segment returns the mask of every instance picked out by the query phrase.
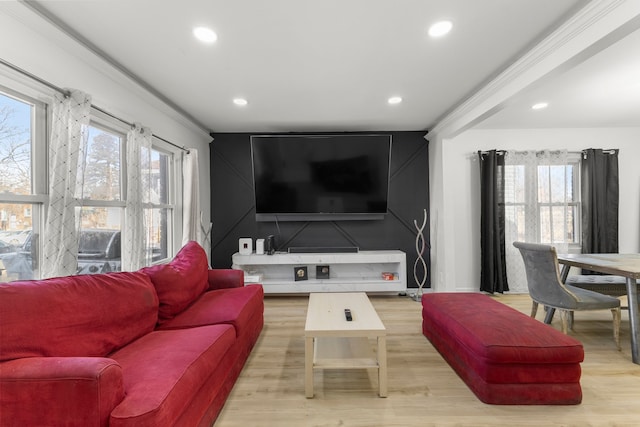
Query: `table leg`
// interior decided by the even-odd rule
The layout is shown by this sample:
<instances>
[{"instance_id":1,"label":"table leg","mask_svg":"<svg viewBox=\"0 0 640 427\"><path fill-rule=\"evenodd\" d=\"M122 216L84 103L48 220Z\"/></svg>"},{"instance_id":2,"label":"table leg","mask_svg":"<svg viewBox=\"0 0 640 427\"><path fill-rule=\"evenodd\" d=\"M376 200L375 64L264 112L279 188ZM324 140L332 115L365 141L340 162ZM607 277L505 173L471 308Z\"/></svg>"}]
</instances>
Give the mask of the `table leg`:
<instances>
[{"instance_id":1,"label":"table leg","mask_svg":"<svg viewBox=\"0 0 640 427\"><path fill-rule=\"evenodd\" d=\"M565 283L568 276L568 274L570 270L570 266L566 264L563 264L560 275L562 283Z\"/></svg>"},{"instance_id":2,"label":"table leg","mask_svg":"<svg viewBox=\"0 0 640 427\"><path fill-rule=\"evenodd\" d=\"M626 283L628 299L630 326L631 341L632 361L637 364L640 364L640 357L638 345L639 329L639 323L638 300L636 279L626 278Z\"/></svg>"},{"instance_id":3,"label":"table leg","mask_svg":"<svg viewBox=\"0 0 640 427\"><path fill-rule=\"evenodd\" d=\"M386 340L386 336L379 336L377 339L378 349L377 347L378 370L379 392L379 397L387 397L387 363Z\"/></svg>"},{"instance_id":4,"label":"table leg","mask_svg":"<svg viewBox=\"0 0 640 427\"><path fill-rule=\"evenodd\" d=\"M314 343L314 337L305 337L305 394L307 398L314 398L313 372L313 365Z\"/></svg>"}]
</instances>

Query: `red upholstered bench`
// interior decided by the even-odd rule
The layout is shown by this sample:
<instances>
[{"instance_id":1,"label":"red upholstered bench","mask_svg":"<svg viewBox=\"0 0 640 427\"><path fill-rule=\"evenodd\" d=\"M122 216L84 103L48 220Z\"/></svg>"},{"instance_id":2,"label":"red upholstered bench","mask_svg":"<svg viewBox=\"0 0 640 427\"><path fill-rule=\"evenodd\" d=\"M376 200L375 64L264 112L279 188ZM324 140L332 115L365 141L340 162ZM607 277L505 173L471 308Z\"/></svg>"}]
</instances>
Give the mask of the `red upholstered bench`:
<instances>
[{"instance_id":1,"label":"red upholstered bench","mask_svg":"<svg viewBox=\"0 0 640 427\"><path fill-rule=\"evenodd\" d=\"M579 404L583 398L580 383L581 369L580 365L584 357L583 346L579 341L557 330L487 296L479 293L429 293L422 296L423 333L467 385L481 401L491 404L550 405Z\"/></svg>"}]
</instances>

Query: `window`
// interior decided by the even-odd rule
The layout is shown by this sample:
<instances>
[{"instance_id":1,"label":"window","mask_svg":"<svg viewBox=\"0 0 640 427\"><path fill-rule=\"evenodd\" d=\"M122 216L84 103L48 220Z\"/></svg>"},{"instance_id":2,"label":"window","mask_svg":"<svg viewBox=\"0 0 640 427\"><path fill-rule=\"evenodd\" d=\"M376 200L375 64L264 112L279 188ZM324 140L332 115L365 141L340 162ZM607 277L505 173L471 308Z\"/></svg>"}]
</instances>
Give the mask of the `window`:
<instances>
[{"instance_id":1,"label":"window","mask_svg":"<svg viewBox=\"0 0 640 427\"><path fill-rule=\"evenodd\" d=\"M31 97L0 85L0 282L40 278L41 234L45 221L48 198L48 139L47 130L49 116L46 103L34 98L42 95L37 91L29 91ZM126 234L125 214L127 195L127 166L126 151L128 124L95 108L91 113L91 122L78 164L75 192L79 247L77 273L82 274L121 270L122 243ZM181 230L173 225L180 218L175 209L180 189L176 181L181 175L181 159L172 145L154 137L151 149L147 149L142 163L144 224L146 237L146 262L150 263L168 259L173 253L174 242Z\"/></svg>"},{"instance_id":2,"label":"window","mask_svg":"<svg viewBox=\"0 0 640 427\"><path fill-rule=\"evenodd\" d=\"M0 87L0 277L1 282L28 279L38 277L38 256L39 250L38 237L42 222L45 197L45 174L35 174L37 170L46 170L45 163L46 106L42 103Z\"/></svg>"},{"instance_id":3,"label":"window","mask_svg":"<svg viewBox=\"0 0 640 427\"><path fill-rule=\"evenodd\" d=\"M153 147L145 158L149 159L145 165L148 173L144 173L147 182L143 182L143 186L149 189L145 197L145 230L147 238L148 256L152 262L168 258L172 233L173 213L174 207L172 194L170 186L173 154L163 152Z\"/></svg>"},{"instance_id":4,"label":"window","mask_svg":"<svg viewBox=\"0 0 640 427\"><path fill-rule=\"evenodd\" d=\"M506 265L509 288L511 292L527 292L526 276L522 257L512 243L516 241L549 244L555 246L558 252L571 252L580 246L581 233L580 228L580 157L579 153L567 153L567 151L543 152L532 152L507 152L505 156L505 235Z\"/></svg>"},{"instance_id":5,"label":"window","mask_svg":"<svg viewBox=\"0 0 640 427\"><path fill-rule=\"evenodd\" d=\"M85 253L80 245L78 273L95 273L121 270L121 234L127 232L123 224L126 193L125 176L126 160L123 154L126 137L124 133L100 125L95 122L90 129L85 161L79 164L79 176L83 184L81 192L76 196L82 200L80 237L81 242L85 235L100 232L105 235L102 239L94 238L95 243L103 243L102 247L86 247L90 253ZM146 250L146 265L168 258L170 254L173 213L174 206L170 189L172 173L172 154L162 151L156 147L149 149L142 149L141 162Z\"/></svg>"},{"instance_id":6,"label":"window","mask_svg":"<svg viewBox=\"0 0 640 427\"><path fill-rule=\"evenodd\" d=\"M105 126L100 122L92 122L88 130L88 139L78 166L76 196L81 206L78 210L79 220L78 274L90 274L117 271L121 271L121 238L124 204L122 199L123 143L125 136L122 132Z\"/></svg>"},{"instance_id":7,"label":"window","mask_svg":"<svg viewBox=\"0 0 640 427\"><path fill-rule=\"evenodd\" d=\"M543 153L534 153L526 159L526 152L524 156L512 155L505 166L505 209L508 233L515 240L551 244L580 245L580 234L579 165L580 159L577 153L560 157Z\"/></svg>"}]
</instances>

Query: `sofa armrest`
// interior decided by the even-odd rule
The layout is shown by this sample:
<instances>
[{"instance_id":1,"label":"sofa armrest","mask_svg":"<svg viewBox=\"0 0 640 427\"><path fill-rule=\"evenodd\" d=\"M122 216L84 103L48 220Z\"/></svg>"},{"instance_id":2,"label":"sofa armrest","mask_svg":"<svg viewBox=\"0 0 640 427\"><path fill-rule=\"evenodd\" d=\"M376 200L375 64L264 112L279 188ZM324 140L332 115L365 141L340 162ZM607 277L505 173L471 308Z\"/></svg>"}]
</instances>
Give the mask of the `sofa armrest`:
<instances>
[{"instance_id":1,"label":"sofa armrest","mask_svg":"<svg viewBox=\"0 0 640 427\"><path fill-rule=\"evenodd\" d=\"M244 270L228 269L209 269L208 274L209 290L243 287L244 285Z\"/></svg>"},{"instance_id":2,"label":"sofa armrest","mask_svg":"<svg viewBox=\"0 0 640 427\"><path fill-rule=\"evenodd\" d=\"M0 362L0 426L52 425L79 426L108 426L111 411L124 399L124 392L122 370L119 364L112 359L96 357L34 357Z\"/></svg>"}]
</instances>

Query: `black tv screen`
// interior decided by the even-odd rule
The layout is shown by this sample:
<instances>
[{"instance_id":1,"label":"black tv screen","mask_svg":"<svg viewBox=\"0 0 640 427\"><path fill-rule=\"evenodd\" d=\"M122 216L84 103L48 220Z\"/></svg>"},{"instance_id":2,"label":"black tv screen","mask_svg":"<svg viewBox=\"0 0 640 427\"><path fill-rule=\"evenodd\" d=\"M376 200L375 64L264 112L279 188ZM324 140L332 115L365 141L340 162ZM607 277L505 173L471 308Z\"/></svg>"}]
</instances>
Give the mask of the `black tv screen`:
<instances>
[{"instance_id":1,"label":"black tv screen","mask_svg":"<svg viewBox=\"0 0 640 427\"><path fill-rule=\"evenodd\" d=\"M387 212L390 157L391 153L391 136L379 134L356 134L352 135L270 135L252 136L251 140L256 216L257 221L290 221L382 219Z\"/></svg>"}]
</instances>

